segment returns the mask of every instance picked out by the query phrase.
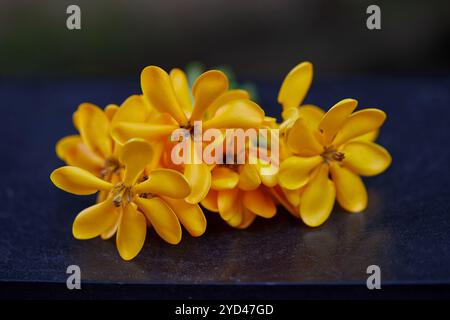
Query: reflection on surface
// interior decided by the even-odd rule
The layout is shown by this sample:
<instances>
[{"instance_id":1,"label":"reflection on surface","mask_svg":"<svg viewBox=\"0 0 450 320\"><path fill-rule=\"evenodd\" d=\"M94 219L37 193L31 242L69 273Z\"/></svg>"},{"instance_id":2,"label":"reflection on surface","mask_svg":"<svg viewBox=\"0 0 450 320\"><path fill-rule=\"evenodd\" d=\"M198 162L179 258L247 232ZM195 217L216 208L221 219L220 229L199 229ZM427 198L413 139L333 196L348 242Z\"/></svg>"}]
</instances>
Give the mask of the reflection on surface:
<instances>
[{"instance_id":1,"label":"reflection on surface","mask_svg":"<svg viewBox=\"0 0 450 320\"><path fill-rule=\"evenodd\" d=\"M381 266L384 278L389 277L389 252L384 249L392 241L387 229L375 228L375 220L383 219L381 197L370 190L371 202L367 211L359 214L351 214L336 208L328 222L321 227L314 229L308 228L281 209L275 219L270 220L258 219L248 230L236 230L226 226L216 213L207 213L209 225L207 233L199 238L192 238L184 231L182 243L175 247L162 241L153 230L149 230L146 243L140 255L131 262L123 262L116 252L114 240L73 241L70 254L74 264L79 264L85 280L103 280L149 282L187 282L191 283L218 282L291 282L314 281L318 282L350 280L363 281L367 278L366 268L373 263Z\"/></svg>"}]
</instances>

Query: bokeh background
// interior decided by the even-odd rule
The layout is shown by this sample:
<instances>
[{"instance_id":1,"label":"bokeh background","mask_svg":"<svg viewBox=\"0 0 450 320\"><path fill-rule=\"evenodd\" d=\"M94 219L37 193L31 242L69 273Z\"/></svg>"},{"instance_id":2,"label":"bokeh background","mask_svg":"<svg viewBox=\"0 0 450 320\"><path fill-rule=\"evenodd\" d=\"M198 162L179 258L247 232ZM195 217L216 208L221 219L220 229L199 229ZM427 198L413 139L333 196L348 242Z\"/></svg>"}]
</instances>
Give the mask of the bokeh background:
<instances>
[{"instance_id":1,"label":"bokeh background","mask_svg":"<svg viewBox=\"0 0 450 320\"><path fill-rule=\"evenodd\" d=\"M97 77L136 77L144 66L154 64L167 68L182 67L193 61L201 61L207 66L227 65L236 71L241 79L280 80L287 71L300 61L309 60L315 64L317 77L340 77L371 74L440 74L449 72L450 4L448 0L371 1L333 0L259 0L255 1L233 0L121 0L117 1L93 0L0 0L0 77L75 77L87 75ZM382 30L371 31L366 28L366 7L371 4L380 5L382 15ZM66 28L66 7L74 3L81 7L82 30L71 31Z\"/></svg>"}]
</instances>

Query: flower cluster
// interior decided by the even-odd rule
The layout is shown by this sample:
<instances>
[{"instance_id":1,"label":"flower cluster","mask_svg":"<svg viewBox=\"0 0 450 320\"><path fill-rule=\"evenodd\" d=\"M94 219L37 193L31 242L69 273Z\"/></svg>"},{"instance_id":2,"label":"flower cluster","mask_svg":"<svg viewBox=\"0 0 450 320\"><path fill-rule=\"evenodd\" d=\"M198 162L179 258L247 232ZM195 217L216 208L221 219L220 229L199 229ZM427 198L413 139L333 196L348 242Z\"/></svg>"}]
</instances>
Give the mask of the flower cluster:
<instances>
[{"instance_id":1,"label":"flower cluster","mask_svg":"<svg viewBox=\"0 0 450 320\"><path fill-rule=\"evenodd\" d=\"M282 123L265 115L264 110L251 99L247 90L230 89L228 77L219 70L206 71L198 77L191 89L184 71L175 68L168 73L157 66L146 67L141 74L142 95L132 95L120 105L109 105L102 109L90 103L82 103L73 115L73 123L79 134L62 138L56 145L56 154L68 165L52 171L50 179L59 189L78 195L97 194L97 203L79 213L73 224L73 236L78 239L89 239L99 236L104 240L115 236L118 251L123 260L131 260L139 253L145 242L147 228L153 227L158 235L170 244L178 244L182 238L182 225L191 236L199 237L206 231L206 219L202 207L218 214L230 227L247 228L257 216L268 219L277 213L277 205L281 205L309 226L320 226L329 217L336 199L342 208L351 212L360 212L367 207L367 192L360 176L371 176L381 173L390 165L391 157L385 149L373 142L386 117L383 111L371 108L354 112L358 101L351 99L343 99L326 112L316 106L301 104L312 82L312 64L305 62L295 67L286 77L280 89L278 100L282 107ZM250 138L242 145L231 143L226 139L230 130L264 130L279 134L263 139ZM172 133L181 129L185 131L190 162L173 161L180 142ZM209 145L203 134L193 134L199 122L203 129L216 129L219 133ZM212 149L213 158L226 161L206 162L201 160L198 146ZM277 170L268 170L269 163L276 166ZM244 161L227 161L241 156ZM277 147L263 152L269 145Z\"/></svg>"}]
</instances>

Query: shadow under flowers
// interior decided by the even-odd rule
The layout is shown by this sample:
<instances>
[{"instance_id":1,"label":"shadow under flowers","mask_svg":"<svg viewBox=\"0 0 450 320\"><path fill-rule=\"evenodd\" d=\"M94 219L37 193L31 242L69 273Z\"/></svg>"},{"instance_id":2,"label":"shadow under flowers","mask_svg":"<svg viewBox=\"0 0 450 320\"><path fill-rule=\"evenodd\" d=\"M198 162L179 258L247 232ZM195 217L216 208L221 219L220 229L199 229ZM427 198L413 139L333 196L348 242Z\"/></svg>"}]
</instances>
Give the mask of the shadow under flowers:
<instances>
[{"instance_id":1,"label":"shadow under flowers","mask_svg":"<svg viewBox=\"0 0 450 320\"><path fill-rule=\"evenodd\" d=\"M246 230L236 230L226 225L216 213L206 212L209 224L207 231L202 237L192 238L184 229L182 242L176 246L170 245L161 240L153 230L149 229L146 242L141 253L131 262L122 261L116 251L114 239L103 241L99 239L88 241L74 241L70 255L75 264L79 264L82 270L84 279L95 281L126 281L148 283L196 283L287 282L291 283L312 282L363 281L367 279L366 269L370 264L380 265L384 279L391 278L390 261L392 253L387 250L392 239L388 228L384 228L376 220L384 220L382 196L373 190L369 190L371 200L368 209L362 213L348 213L336 206L330 218L323 226L313 229L307 227L280 208L276 218L268 220L259 218Z\"/></svg>"}]
</instances>

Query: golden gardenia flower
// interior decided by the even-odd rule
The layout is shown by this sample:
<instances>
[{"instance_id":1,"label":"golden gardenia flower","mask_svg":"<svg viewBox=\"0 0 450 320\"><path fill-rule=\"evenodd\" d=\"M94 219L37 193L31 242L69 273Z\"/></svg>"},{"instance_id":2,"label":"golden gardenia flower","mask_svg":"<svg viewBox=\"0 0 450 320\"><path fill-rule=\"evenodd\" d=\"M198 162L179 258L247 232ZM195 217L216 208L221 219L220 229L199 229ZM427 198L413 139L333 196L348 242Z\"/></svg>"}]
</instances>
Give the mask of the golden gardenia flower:
<instances>
[{"instance_id":1,"label":"golden gardenia flower","mask_svg":"<svg viewBox=\"0 0 450 320\"><path fill-rule=\"evenodd\" d=\"M138 137L154 143L166 143L175 129L182 128L193 130L195 121L203 120L202 126L204 130L211 128L258 128L264 119L264 111L255 103L249 100L248 92L241 90L228 90L228 79L223 72L216 70L207 71L198 77L193 86L191 100L191 93L186 76L182 70L174 69L168 74L162 69L156 66L148 66L141 72L141 85L144 96L160 114L152 117L151 121L123 121L114 126L112 130L112 137L122 143L133 137ZM211 183L211 177L210 168L204 163L199 164L184 164L184 174L190 183L192 190L186 201L193 204L198 203L205 197L209 190Z\"/></svg>"},{"instance_id":2,"label":"golden gardenia flower","mask_svg":"<svg viewBox=\"0 0 450 320\"><path fill-rule=\"evenodd\" d=\"M125 121L138 120L143 118L147 119L151 111L151 107L142 96L133 95L126 99L120 107L113 104L108 105L104 110L93 104L89 103L84 103L80 105L73 115L73 119L74 125L80 134L67 136L59 140L56 145L56 152L59 158L63 160L68 165L82 168L103 179L110 182L119 176L123 167L118 159L118 153L120 150L120 145L116 144L110 135L110 129L112 125L120 121ZM98 202L105 200L106 192L99 192Z\"/></svg>"},{"instance_id":3,"label":"golden gardenia flower","mask_svg":"<svg viewBox=\"0 0 450 320\"><path fill-rule=\"evenodd\" d=\"M391 162L391 156L384 148L368 140L367 133L377 131L386 119L386 114L381 110L372 108L364 109L353 113L358 101L351 99L344 99L336 104L326 113L319 118L308 118L300 116L287 133L286 143L293 155L281 162L278 178L280 186L288 190L287 195L291 203L298 205L300 217L308 226L318 226L325 222L331 213L334 204L335 198L343 208L351 212L358 212L364 210L367 205L367 192L360 176L373 176L379 174L388 168Z\"/></svg>"},{"instance_id":4,"label":"golden gardenia flower","mask_svg":"<svg viewBox=\"0 0 450 320\"><path fill-rule=\"evenodd\" d=\"M207 209L214 212L219 212L220 216L231 226L239 228L246 228L252 223L256 216L267 218L272 218L276 213L276 206L266 186L264 185L257 169L257 165L251 164L244 164L240 165L216 165L212 170L212 178L211 189L201 204Z\"/></svg>"},{"instance_id":5,"label":"golden gardenia flower","mask_svg":"<svg viewBox=\"0 0 450 320\"><path fill-rule=\"evenodd\" d=\"M53 171L51 175L52 182L60 189L78 195L86 195L93 194L99 190L107 192L107 198L102 202L88 208L78 214L73 224L73 236L78 239L90 239L105 233L112 237L116 232L116 243L120 256L125 260L133 259L140 251L145 241L147 225L147 220L164 240L171 244L178 244L181 239L181 232L180 221L191 234L196 235L203 233L206 227L206 221L201 209L198 205L187 206L183 199L191 192L189 184L182 174L176 171L168 169L155 169L149 172L148 177L142 176L143 171L152 160L153 151L149 143L140 139L132 139L123 145L119 154L119 160L124 166L123 178L114 184L101 179L86 170L72 166L61 167Z\"/></svg>"},{"instance_id":6,"label":"golden gardenia flower","mask_svg":"<svg viewBox=\"0 0 450 320\"><path fill-rule=\"evenodd\" d=\"M212 181L210 191L201 203L206 209L215 212L219 212L220 216L231 226L243 229L248 227L254 220L256 216L267 218L272 218L276 213L276 205L269 190L277 185L276 170L271 174L264 174L263 169L268 167L268 158L270 154L263 155L259 153L257 141L249 141L239 152L245 152L243 156L246 158L245 163L239 164L217 164L212 167ZM272 120L267 118L264 125L268 127L274 124ZM274 165L278 166L278 159L274 159L277 161ZM255 161L250 161L250 158L255 158ZM249 151L253 149L254 152ZM235 158L238 157L236 153Z\"/></svg>"},{"instance_id":7,"label":"golden gardenia flower","mask_svg":"<svg viewBox=\"0 0 450 320\"><path fill-rule=\"evenodd\" d=\"M299 117L302 117L306 119L308 123L316 123L322 118L324 111L318 106L311 104L303 104L303 101L311 85L313 77L313 65L309 62L302 62L293 68L286 76L279 91L278 101L282 106L282 116L283 122L280 126L280 131L282 135L292 126ZM378 135L378 130L373 130L360 138L364 140L374 141Z\"/></svg>"}]
</instances>

